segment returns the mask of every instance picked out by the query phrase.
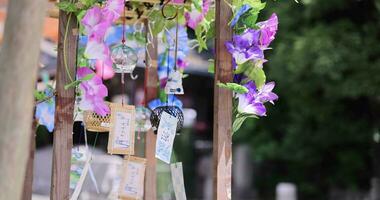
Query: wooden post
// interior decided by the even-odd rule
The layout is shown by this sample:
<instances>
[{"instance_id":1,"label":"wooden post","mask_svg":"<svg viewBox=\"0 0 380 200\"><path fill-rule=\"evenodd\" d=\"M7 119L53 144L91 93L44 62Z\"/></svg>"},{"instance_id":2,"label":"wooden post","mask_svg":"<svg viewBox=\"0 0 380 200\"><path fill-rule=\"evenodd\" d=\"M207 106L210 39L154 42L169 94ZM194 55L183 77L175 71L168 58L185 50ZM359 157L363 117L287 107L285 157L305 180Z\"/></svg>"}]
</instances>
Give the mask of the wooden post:
<instances>
[{"instance_id":1,"label":"wooden post","mask_svg":"<svg viewBox=\"0 0 380 200\"><path fill-rule=\"evenodd\" d=\"M147 34L146 35L147 40L151 40L152 43L147 46L146 53L146 57L145 80L144 84L145 90L145 100L146 104L157 97L158 88L157 61L157 44L158 46L157 38L150 35L149 26L146 20L145 25ZM157 136L153 132L151 129L146 134L145 155L147 162L144 195L144 200L156 200L157 198L156 189L157 191L156 182L156 163L155 152L156 140Z\"/></svg>"},{"instance_id":2,"label":"wooden post","mask_svg":"<svg viewBox=\"0 0 380 200\"><path fill-rule=\"evenodd\" d=\"M31 200L32 198L33 175L34 163L35 143L36 138L35 138L37 122L34 118L32 125L30 135L29 154L28 158L26 171L23 190L23 195L22 200Z\"/></svg>"},{"instance_id":3,"label":"wooden post","mask_svg":"<svg viewBox=\"0 0 380 200\"><path fill-rule=\"evenodd\" d=\"M233 77L232 64L232 58L225 47L225 42L232 40L232 30L227 22L232 17L232 12L226 2L231 3L231 0L216 0L216 38L215 47L216 51L215 62L214 98L214 109L213 144L213 199L218 200L224 200L231 199L231 176L232 154L232 142L231 138L232 128L232 92L217 86L218 82L226 83L227 82L232 82Z\"/></svg>"},{"instance_id":4,"label":"wooden post","mask_svg":"<svg viewBox=\"0 0 380 200\"><path fill-rule=\"evenodd\" d=\"M57 94L56 101L55 124L55 128L53 144L53 162L52 169L51 192L51 200L68 200L70 197L69 183L70 177L70 170L71 150L73 145L72 141L73 121L73 114L75 98L75 92L73 88L66 90L64 89L64 85L72 81L70 80L75 80L76 72L77 37L73 30L78 29L75 15L66 13L60 11L59 18L59 34L57 66L56 81L56 88ZM68 38L64 38L66 34Z\"/></svg>"},{"instance_id":5,"label":"wooden post","mask_svg":"<svg viewBox=\"0 0 380 200\"><path fill-rule=\"evenodd\" d=\"M7 15L4 27L4 36L1 44L0 57L0 103L1 107L0 118L0 128L1 132L0 143L0 200L18 200L22 198L22 194L29 151L30 135L32 120L34 100L33 96L34 86L37 79L38 64L38 60L40 52L40 44L43 27L43 21L47 6L47 0L13 0L8 2Z\"/></svg>"}]
</instances>

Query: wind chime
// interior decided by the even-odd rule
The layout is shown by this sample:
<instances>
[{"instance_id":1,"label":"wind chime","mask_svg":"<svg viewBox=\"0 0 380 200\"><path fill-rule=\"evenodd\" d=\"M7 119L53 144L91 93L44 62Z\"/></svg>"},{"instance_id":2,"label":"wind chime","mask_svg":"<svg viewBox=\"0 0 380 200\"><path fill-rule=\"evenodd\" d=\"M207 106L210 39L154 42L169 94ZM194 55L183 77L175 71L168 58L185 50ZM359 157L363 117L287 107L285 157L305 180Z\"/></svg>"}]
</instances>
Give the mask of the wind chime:
<instances>
[{"instance_id":1,"label":"wind chime","mask_svg":"<svg viewBox=\"0 0 380 200\"><path fill-rule=\"evenodd\" d=\"M174 16L168 16L165 13L165 7L171 2L169 0L162 6L161 10L163 17L167 20L171 20L176 19L176 31L175 38L174 61L174 65L173 70L175 71L170 71L170 63L169 61L170 47L168 51L167 72L167 82L165 87L166 99L166 104L158 107L153 110L150 117L151 123L154 128L156 133L159 126L162 114L165 112L178 119L177 123L176 132L179 133L183 127L184 120L184 116L181 108L177 106L173 105L169 105L169 101L170 95L174 95L178 94L179 95L184 94L182 83L182 74L177 68L178 38L179 26L178 7Z\"/></svg>"}]
</instances>

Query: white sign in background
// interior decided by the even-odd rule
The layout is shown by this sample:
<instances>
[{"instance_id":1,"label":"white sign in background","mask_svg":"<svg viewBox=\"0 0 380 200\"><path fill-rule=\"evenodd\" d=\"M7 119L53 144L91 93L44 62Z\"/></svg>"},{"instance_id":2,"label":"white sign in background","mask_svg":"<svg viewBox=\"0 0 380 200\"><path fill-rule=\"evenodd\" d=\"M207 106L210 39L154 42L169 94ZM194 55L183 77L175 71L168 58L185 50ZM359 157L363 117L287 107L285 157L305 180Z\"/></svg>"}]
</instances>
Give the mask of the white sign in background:
<instances>
[{"instance_id":1,"label":"white sign in background","mask_svg":"<svg viewBox=\"0 0 380 200\"><path fill-rule=\"evenodd\" d=\"M170 159L171 157L174 140L176 134L176 130L178 119L175 117L171 115L166 112L162 112L160 122L158 129L157 139L156 144L156 157L166 163L170 164Z\"/></svg>"}]
</instances>

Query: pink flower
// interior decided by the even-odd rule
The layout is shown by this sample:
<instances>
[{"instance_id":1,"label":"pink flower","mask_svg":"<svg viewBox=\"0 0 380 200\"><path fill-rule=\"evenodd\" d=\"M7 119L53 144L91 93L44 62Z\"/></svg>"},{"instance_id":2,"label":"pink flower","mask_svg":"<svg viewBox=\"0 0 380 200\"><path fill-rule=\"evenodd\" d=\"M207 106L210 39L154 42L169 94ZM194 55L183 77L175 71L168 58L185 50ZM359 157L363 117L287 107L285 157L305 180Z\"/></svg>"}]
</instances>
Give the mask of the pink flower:
<instances>
[{"instance_id":1,"label":"pink flower","mask_svg":"<svg viewBox=\"0 0 380 200\"><path fill-rule=\"evenodd\" d=\"M104 80L107 80L112 78L115 74L115 73L112 67L112 61L108 59L108 61L97 60L95 64L96 74Z\"/></svg>"},{"instance_id":2,"label":"pink flower","mask_svg":"<svg viewBox=\"0 0 380 200\"><path fill-rule=\"evenodd\" d=\"M187 26L195 30L199 23L203 22L202 21L205 17L209 10L210 5L211 1L209 0L203 0L202 9L201 11L197 10L192 4L192 8L191 12L186 12L185 15Z\"/></svg>"},{"instance_id":3,"label":"pink flower","mask_svg":"<svg viewBox=\"0 0 380 200\"><path fill-rule=\"evenodd\" d=\"M94 39L100 41L102 41L106 32L108 28L112 25L110 21L103 17L102 10L99 6L95 6L93 7L87 11L81 22L84 27L85 31L85 33L90 39Z\"/></svg>"},{"instance_id":4,"label":"pink flower","mask_svg":"<svg viewBox=\"0 0 380 200\"><path fill-rule=\"evenodd\" d=\"M103 116L109 113L110 111L109 107L106 105L103 99L105 97L108 95L108 91L106 86L102 83L101 77L97 75L90 69L86 67L82 67L77 70L77 73L78 79L82 79L91 74L95 74L94 75L90 80L85 80L80 83L79 87L82 92L82 98L80 103L79 104L80 109L93 111L102 116Z\"/></svg>"},{"instance_id":5,"label":"pink flower","mask_svg":"<svg viewBox=\"0 0 380 200\"><path fill-rule=\"evenodd\" d=\"M124 0L108 0L105 7L104 7L102 11L105 18L110 21L113 22L114 22L121 16L124 9Z\"/></svg>"},{"instance_id":6,"label":"pink flower","mask_svg":"<svg viewBox=\"0 0 380 200\"><path fill-rule=\"evenodd\" d=\"M110 58L110 50L108 46L102 41L100 41L93 39L89 39L85 49L84 56L88 59L95 59L104 61Z\"/></svg>"},{"instance_id":7,"label":"pink flower","mask_svg":"<svg viewBox=\"0 0 380 200\"><path fill-rule=\"evenodd\" d=\"M260 29L261 35L260 34L259 44L263 49L267 48L270 44L275 38L275 35L277 31L278 27L278 19L276 14L274 12L269 19L265 21L257 23L257 25Z\"/></svg>"}]
</instances>

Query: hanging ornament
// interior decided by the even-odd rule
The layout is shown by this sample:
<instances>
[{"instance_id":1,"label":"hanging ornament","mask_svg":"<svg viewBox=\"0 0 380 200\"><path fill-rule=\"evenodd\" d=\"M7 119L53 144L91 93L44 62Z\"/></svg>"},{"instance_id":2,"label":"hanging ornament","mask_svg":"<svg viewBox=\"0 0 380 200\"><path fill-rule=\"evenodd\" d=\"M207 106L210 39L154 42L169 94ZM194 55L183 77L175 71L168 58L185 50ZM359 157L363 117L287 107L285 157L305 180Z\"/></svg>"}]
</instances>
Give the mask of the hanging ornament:
<instances>
[{"instance_id":1,"label":"hanging ornament","mask_svg":"<svg viewBox=\"0 0 380 200\"><path fill-rule=\"evenodd\" d=\"M178 52L178 36L179 28L178 9L177 12L175 16L176 18L176 26L175 43L175 47L174 65L174 71L170 72L170 74L168 74L168 79L165 88L165 93L168 94L184 94L184 92L182 84L182 74L181 72L177 70ZM171 62L168 62L168 66L170 63ZM170 49L168 53L169 55L170 51ZM170 69L169 65L168 68L169 69Z\"/></svg>"},{"instance_id":2,"label":"hanging ornament","mask_svg":"<svg viewBox=\"0 0 380 200\"><path fill-rule=\"evenodd\" d=\"M153 110L153 112L150 117L150 120L155 133L157 133L157 130L160 123L161 117L163 112L165 112L178 119L177 123L176 132L179 133L183 127L184 120L184 116L182 111L179 107L175 106L159 106Z\"/></svg>"},{"instance_id":3,"label":"hanging ornament","mask_svg":"<svg viewBox=\"0 0 380 200\"><path fill-rule=\"evenodd\" d=\"M139 132L138 133L142 132L146 132L152 127L150 121L151 111L145 107L141 106L137 106L139 107L136 107L136 114L135 119L136 117L135 124L136 126L135 131Z\"/></svg>"},{"instance_id":4,"label":"hanging ornament","mask_svg":"<svg viewBox=\"0 0 380 200\"><path fill-rule=\"evenodd\" d=\"M113 64L113 68L116 73L132 73L136 66L137 65L138 57L135 51L131 48L124 44L120 44L112 48L111 53L111 57Z\"/></svg>"},{"instance_id":5,"label":"hanging ornament","mask_svg":"<svg viewBox=\"0 0 380 200\"><path fill-rule=\"evenodd\" d=\"M182 76L181 72L177 71L175 71L170 73L168 78L167 83L165 87L165 93L168 94L184 94L184 92L182 84Z\"/></svg>"}]
</instances>

